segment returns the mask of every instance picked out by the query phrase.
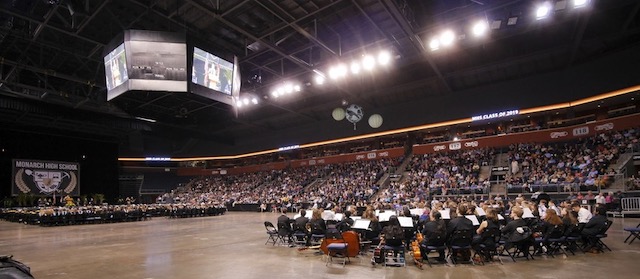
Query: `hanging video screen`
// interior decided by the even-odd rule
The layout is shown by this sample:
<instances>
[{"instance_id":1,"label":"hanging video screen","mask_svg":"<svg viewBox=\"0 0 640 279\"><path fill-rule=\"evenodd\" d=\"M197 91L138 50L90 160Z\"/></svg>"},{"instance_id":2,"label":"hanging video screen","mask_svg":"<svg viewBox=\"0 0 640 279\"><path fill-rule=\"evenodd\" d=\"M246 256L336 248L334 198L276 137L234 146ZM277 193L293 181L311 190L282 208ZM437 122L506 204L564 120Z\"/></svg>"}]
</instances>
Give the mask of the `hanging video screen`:
<instances>
[{"instance_id":1,"label":"hanging video screen","mask_svg":"<svg viewBox=\"0 0 640 279\"><path fill-rule=\"evenodd\" d=\"M192 82L200 85L223 93L228 95L232 95L233 85L233 77L234 67L233 63L225 60L219 57L198 48L194 47L193 65L192 74Z\"/></svg>"},{"instance_id":2,"label":"hanging video screen","mask_svg":"<svg viewBox=\"0 0 640 279\"><path fill-rule=\"evenodd\" d=\"M124 42L104 57L106 82L107 90L110 91L127 81L128 79L125 50Z\"/></svg>"},{"instance_id":3,"label":"hanging video screen","mask_svg":"<svg viewBox=\"0 0 640 279\"><path fill-rule=\"evenodd\" d=\"M131 49L131 66L132 70L130 74L130 79L149 80L159 80L186 81L187 72L186 71L186 49L184 43L157 42L141 41L130 41L129 45Z\"/></svg>"}]
</instances>

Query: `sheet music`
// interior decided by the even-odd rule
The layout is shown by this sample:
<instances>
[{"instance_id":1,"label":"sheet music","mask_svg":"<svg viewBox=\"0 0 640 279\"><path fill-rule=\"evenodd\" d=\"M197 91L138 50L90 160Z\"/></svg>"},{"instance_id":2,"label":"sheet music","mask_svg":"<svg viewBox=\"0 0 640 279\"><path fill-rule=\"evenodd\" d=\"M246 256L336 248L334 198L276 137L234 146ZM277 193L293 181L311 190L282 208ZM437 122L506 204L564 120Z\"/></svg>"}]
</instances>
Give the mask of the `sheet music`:
<instances>
[{"instance_id":1,"label":"sheet music","mask_svg":"<svg viewBox=\"0 0 640 279\"><path fill-rule=\"evenodd\" d=\"M440 210L439 211L441 215L441 219L445 220L449 220L451 219L450 214L450 209L448 208L444 208L446 209Z\"/></svg>"},{"instance_id":2,"label":"sheet music","mask_svg":"<svg viewBox=\"0 0 640 279\"><path fill-rule=\"evenodd\" d=\"M402 217L398 217L399 222L401 226L401 227L406 228L412 228L413 226L413 221L411 217L407 217L401 216Z\"/></svg>"},{"instance_id":3,"label":"sheet music","mask_svg":"<svg viewBox=\"0 0 640 279\"><path fill-rule=\"evenodd\" d=\"M335 218L335 213L333 211L329 211L325 210L326 211L323 211L321 215L322 219L326 221L330 220L334 220Z\"/></svg>"},{"instance_id":4,"label":"sheet music","mask_svg":"<svg viewBox=\"0 0 640 279\"><path fill-rule=\"evenodd\" d=\"M357 219L351 228L354 229L366 230L370 228L369 227L371 220L367 219Z\"/></svg>"},{"instance_id":5,"label":"sheet music","mask_svg":"<svg viewBox=\"0 0 640 279\"><path fill-rule=\"evenodd\" d=\"M480 207L476 207L476 214L478 214L478 216L486 216L486 212Z\"/></svg>"},{"instance_id":6,"label":"sheet music","mask_svg":"<svg viewBox=\"0 0 640 279\"><path fill-rule=\"evenodd\" d=\"M359 216L351 216L349 217L355 221L356 220L362 219L361 218L363 217Z\"/></svg>"},{"instance_id":7,"label":"sheet music","mask_svg":"<svg viewBox=\"0 0 640 279\"><path fill-rule=\"evenodd\" d=\"M473 225L476 226L480 225L479 221L475 215L465 215L465 219L466 218L472 221Z\"/></svg>"},{"instance_id":8,"label":"sheet music","mask_svg":"<svg viewBox=\"0 0 640 279\"><path fill-rule=\"evenodd\" d=\"M411 214L414 215L420 216L424 213L424 209L422 208L413 208L415 209L410 209Z\"/></svg>"},{"instance_id":9,"label":"sheet music","mask_svg":"<svg viewBox=\"0 0 640 279\"><path fill-rule=\"evenodd\" d=\"M506 219L502 216L504 215L498 214L497 214L498 216L498 220L504 220Z\"/></svg>"},{"instance_id":10,"label":"sheet music","mask_svg":"<svg viewBox=\"0 0 640 279\"><path fill-rule=\"evenodd\" d=\"M532 212L528 207L524 207L526 208L523 208L523 214L522 218L524 219L531 218L535 218L535 217Z\"/></svg>"},{"instance_id":11,"label":"sheet music","mask_svg":"<svg viewBox=\"0 0 640 279\"><path fill-rule=\"evenodd\" d=\"M397 214L393 211L388 210L386 211L380 212L379 216L378 217L380 222L384 222L389 221L390 217Z\"/></svg>"},{"instance_id":12,"label":"sheet music","mask_svg":"<svg viewBox=\"0 0 640 279\"><path fill-rule=\"evenodd\" d=\"M343 217L344 219L344 214L342 213L336 213L335 216L334 220L337 221L342 221Z\"/></svg>"}]
</instances>

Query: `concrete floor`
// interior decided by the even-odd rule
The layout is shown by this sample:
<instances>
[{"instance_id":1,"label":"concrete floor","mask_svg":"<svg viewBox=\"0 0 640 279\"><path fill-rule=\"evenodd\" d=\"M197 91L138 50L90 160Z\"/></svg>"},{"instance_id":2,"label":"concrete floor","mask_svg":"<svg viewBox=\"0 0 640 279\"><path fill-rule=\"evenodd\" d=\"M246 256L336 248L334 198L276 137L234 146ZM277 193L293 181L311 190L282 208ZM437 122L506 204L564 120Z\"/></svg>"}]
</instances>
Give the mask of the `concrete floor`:
<instances>
[{"instance_id":1,"label":"concrete floor","mask_svg":"<svg viewBox=\"0 0 640 279\"><path fill-rule=\"evenodd\" d=\"M371 267L370 255L358 257L345 267L337 264L326 267L322 256L317 256L311 251L300 252L294 248L279 246L264 245L267 236L263 224L264 220L275 222L278 215L274 213L241 213L231 212L221 216L185 219L156 218L150 221L126 223L56 227L40 227L0 221L0 254L13 254L15 258L30 266L35 278L95 279L110 278L337 278L491 278L605 278L613 275L616 279L640 277L640 239L630 245L622 243L628 234L621 229L625 226L636 226L640 219L616 219L605 242L614 250L603 254L579 254L575 256L550 258L538 257L533 261L520 260L516 263L505 260L503 265L470 266L466 265L425 267L421 271L411 263L406 267Z\"/></svg>"}]
</instances>

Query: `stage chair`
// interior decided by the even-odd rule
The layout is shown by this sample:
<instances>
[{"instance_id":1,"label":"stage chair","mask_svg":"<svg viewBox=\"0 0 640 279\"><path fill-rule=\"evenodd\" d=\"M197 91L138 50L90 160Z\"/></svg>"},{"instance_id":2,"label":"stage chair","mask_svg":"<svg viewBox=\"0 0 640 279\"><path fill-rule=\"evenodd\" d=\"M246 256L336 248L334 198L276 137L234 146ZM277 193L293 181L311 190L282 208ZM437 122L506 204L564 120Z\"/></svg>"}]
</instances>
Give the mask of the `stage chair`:
<instances>
[{"instance_id":1,"label":"stage chair","mask_svg":"<svg viewBox=\"0 0 640 279\"><path fill-rule=\"evenodd\" d=\"M471 256L471 252L472 246L471 248L473 232L470 230L458 230L453 232L450 238L449 243L449 252L447 256L455 266L457 263L456 257L458 252L464 252L468 253L469 257L469 263L474 264Z\"/></svg>"},{"instance_id":2,"label":"stage chair","mask_svg":"<svg viewBox=\"0 0 640 279\"><path fill-rule=\"evenodd\" d=\"M277 242L279 238L278 231L272 223L268 221L265 221L264 224L266 231L267 235L268 233L268 238L266 242L265 241L265 245L271 242L274 246Z\"/></svg>"},{"instance_id":3,"label":"stage chair","mask_svg":"<svg viewBox=\"0 0 640 279\"><path fill-rule=\"evenodd\" d=\"M640 224L638 224L635 228L631 227L625 227L624 230L625 231L629 232L630 234L624 241L624 243L628 243L626 242L630 239L632 240L627 244L630 244L636 239L640 238Z\"/></svg>"},{"instance_id":4,"label":"stage chair","mask_svg":"<svg viewBox=\"0 0 640 279\"><path fill-rule=\"evenodd\" d=\"M572 254L573 255L575 255L574 248L578 248L584 255L585 252L581 245L578 244L578 241L582 241L581 233L585 225L584 223L578 223L580 224L572 225L568 226L565 230L565 245Z\"/></svg>"},{"instance_id":5,"label":"stage chair","mask_svg":"<svg viewBox=\"0 0 640 279\"><path fill-rule=\"evenodd\" d=\"M327 250L327 258L326 265L332 263L334 258L338 258L342 259L342 265L344 266L348 260L350 262L347 251L348 247L348 243L346 243L342 237L341 233L337 231L334 233L327 233L327 241L331 243L326 246Z\"/></svg>"},{"instance_id":6,"label":"stage chair","mask_svg":"<svg viewBox=\"0 0 640 279\"><path fill-rule=\"evenodd\" d=\"M611 227L613 222L608 220L605 227L599 232L594 236L592 238L590 242L594 244L594 248L599 251L603 253L605 248L610 251L613 251L601 240L607 237L606 233L610 227Z\"/></svg>"},{"instance_id":7,"label":"stage chair","mask_svg":"<svg viewBox=\"0 0 640 279\"><path fill-rule=\"evenodd\" d=\"M497 257L500 263L503 264L498 248L500 247L499 243L501 238L501 232L499 228L491 228L484 231L482 235L483 240L478 246L480 250L474 250L474 254L472 258L476 258L476 254L482 258L481 262L483 266L485 262L493 261L493 257ZM486 239L490 241L483 241Z\"/></svg>"},{"instance_id":8,"label":"stage chair","mask_svg":"<svg viewBox=\"0 0 640 279\"><path fill-rule=\"evenodd\" d=\"M405 249L405 244L403 243L402 245L396 246L383 245L381 249L381 254L384 255L384 265L387 266L402 266L402 267L406 266Z\"/></svg>"},{"instance_id":9,"label":"stage chair","mask_svg":"<svg viewBox=\"0 0 640 279\"><path fill-rule=\"evenodd\" d=\"M423 260L427 261L428 265L432 268L432 264L430 260L429 259L429 253L434 252L434 251L439 253L441 251L445 251L446 253L447 247L446 245L438 246L433 246L421 244L421 248L423 253L423 257L422 255Z\"/></svg>"}]
</instances>

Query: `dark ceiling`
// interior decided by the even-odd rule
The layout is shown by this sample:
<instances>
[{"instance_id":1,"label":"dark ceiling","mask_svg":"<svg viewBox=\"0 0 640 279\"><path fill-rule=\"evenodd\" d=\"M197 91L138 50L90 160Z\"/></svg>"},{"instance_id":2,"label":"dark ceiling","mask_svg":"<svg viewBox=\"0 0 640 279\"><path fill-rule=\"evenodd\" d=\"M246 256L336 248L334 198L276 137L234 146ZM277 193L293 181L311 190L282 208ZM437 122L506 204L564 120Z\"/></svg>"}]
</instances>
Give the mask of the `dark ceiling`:
<instances>
[{"instance_id":1,"label":"dark ceiling","mask_svg":"<svg viewBox=\"0 0 640 279\"><path fill-rule=\"evenodd\" d=\"M238 139L280 133L287 135L297 128L302 131L331 119L331 111L345 102L359 104L371 112L383 107L402 108L405 104L493 84L515 80L570 68L637 45L640 39L640 0L592 0L589 8L573 9L570 1L551 1L554 13L550 19L538 20L534 18L534 5L543 1L454 0L163 0L159 1L141 0L96 1L80 0L4 0L0 9L0 120L6 129L50 129L96 136L120 142L122 154L143 155L150 152L161 152L176 156L201 152L192 149L201 141L224 147L240 144ZM236 111L233 107L185 94L172 94L152 92L130 92L107 103L104 76L104 47L113 38L126 29L180 31L207 44L207 48L238 56L242 75L241 93L258 97L261 104ZM347 61L381 49L391 50L395 59L389 69L319 86L312 83L314 70L325 72L336 61ZM456 45L451 49L429 50L429 40L445 27L454 29L458 34ZM483 39L473 39L465 27L478 18L501 23ZM269 95L273 87L287 80L300 82L304 88L296 95L276 99ZM135 117L157 119L155 124L139 121ZM507 25L508 19L518 17L515 25ZM273 148L287 143L274 141ZM224 155L224 150L212 151Z\"/></svg>"}]
</instances>

